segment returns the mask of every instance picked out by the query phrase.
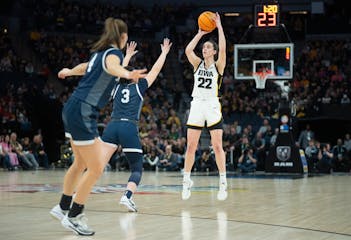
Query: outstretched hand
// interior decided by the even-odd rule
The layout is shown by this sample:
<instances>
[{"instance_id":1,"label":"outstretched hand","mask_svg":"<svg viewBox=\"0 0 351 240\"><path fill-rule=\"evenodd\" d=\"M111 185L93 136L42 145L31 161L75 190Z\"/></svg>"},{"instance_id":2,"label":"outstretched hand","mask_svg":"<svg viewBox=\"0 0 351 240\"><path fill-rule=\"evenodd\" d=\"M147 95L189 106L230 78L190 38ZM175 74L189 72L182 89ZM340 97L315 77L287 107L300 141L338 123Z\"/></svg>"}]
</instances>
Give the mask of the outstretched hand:
<instances>
[{"instance_id":1,"label":"outstretched hand","mask_svg":"<svg viewBox=\"0 0 351 240\"><path fill-rule=\"evenodd\" d=\"M135 50L137 46L137 43L134 41L129 42L131 43L127 43L126 52L126 56L132 57L133 56L139 51L137 50Z\"/></svg>"},{"instance_id":2,"label":"outstretched hand","mask_svg":"<svg viewBox=\"0 0 351 240\"><path fill-rule=\"evenodd\" d=\"M62 79L66 79L65 78L70 76L70 71L72 71L68 68L64 68L58 72L58 77Z\"/></svg>"},{"instance_id":3,"label":"outstretched hand","mask_svg":"<svg viewBox=\"0 0 351 240\"><path fill-rule=\"evenodd\" d=\"M223 26L221 24L221 20L220 16L218 12L216 12L214 20L216 24L216 26L217 28Z\"/></svg>"},{"instance_id":4,"label":"outstretched hand","mask_svg":"<svg viewBox=\"0 0 351 240\"><path fill-rule=\"evenodd\" d=\"M169 52L172 45L172 41L171 43L170 40L171 39L165 38L164 37L163 44L161 44L161 51L164 53L168 54L168 52Z\"/></svg>"}]
</instances>

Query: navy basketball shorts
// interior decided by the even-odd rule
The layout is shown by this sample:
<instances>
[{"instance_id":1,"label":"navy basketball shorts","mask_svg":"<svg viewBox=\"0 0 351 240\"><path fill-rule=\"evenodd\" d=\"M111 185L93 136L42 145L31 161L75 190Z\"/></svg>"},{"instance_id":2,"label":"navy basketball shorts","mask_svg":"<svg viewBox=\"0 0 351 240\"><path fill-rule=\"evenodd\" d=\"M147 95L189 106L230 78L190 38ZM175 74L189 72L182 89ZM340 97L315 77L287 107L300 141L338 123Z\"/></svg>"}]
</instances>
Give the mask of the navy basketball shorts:
<instances>
[{"instance_id":1,"label":"navy basketball shorts","mask_svg":"<svg viewBox=\"0 0 351 240\"><path fill-rule=\"evenodd\" d=\"M97 108L78 99L74 97L70 97L68 101L65 104L62 113L62 117L64 125L65 131L65 136L72 139L74 144L79 145L86 145L93 144L95 138L99 136L98 128L97 123L99 112Z\"/></svg>"},{"instance_id":2,"label":"navy basketball shorts","mask_svg":"<svg viewBox=\"0 0 351 240\"><path fill-rule=\"evenodd\" d=\"M142 153L142 149L141 144L139 137L139 130L137 124L131 121L117 120L112 119L108 124L105 129L101 137L103 141L109 143L117 145L121 145L123 149L123 152L133 152Z\"/></svg>"}]
</instances>

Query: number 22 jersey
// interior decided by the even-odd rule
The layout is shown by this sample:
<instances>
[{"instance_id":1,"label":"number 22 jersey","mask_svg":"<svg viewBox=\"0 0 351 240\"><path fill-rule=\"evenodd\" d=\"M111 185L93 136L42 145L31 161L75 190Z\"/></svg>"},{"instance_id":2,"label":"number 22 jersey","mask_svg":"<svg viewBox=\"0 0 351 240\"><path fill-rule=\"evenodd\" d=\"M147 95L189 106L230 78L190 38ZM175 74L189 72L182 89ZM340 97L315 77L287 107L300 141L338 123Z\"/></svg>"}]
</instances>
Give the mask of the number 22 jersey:
<instances>
[{"instance_id":1,"label":"number 22 jersey","mask_svg":"<svg viewBox=\"0 0 351 240\"><path fill-rule=\"evenodd\" d=\"M204 99L213 98L218 98L219 96L219 90L221 86L222 80L222 75L220 75L215 64L216 63L211 64L209 68L207 70L205 67L205 63L206 62L202 61L201 62L196 70L195 69L194 76L194 84L192 93L192 97L195 98L200 98Z\"/></svg>"}]
</instances>

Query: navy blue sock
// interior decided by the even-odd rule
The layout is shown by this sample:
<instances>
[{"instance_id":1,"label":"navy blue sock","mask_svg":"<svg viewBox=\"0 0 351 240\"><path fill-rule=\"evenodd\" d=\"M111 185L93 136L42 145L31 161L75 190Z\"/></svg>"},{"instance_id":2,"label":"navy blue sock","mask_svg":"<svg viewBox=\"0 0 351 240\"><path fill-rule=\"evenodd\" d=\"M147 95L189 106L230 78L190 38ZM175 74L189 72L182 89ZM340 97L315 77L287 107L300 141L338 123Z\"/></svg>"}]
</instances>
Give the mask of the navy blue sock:
<instances>
[{"instance_id":1,"label":"navy blue sock","mask_svg":"<svg viewBox=\"0 0 351 240\"><path fill-rule=\"evenodd\" d=\"M131 192L133 191L127 190L126 190L124 194L126 196L127 196L128 199L130 199L133 193Z\"/></svg>"},{"instance_id":2,"label":"navy blue sock","mask_svg":"<svg viewBox=\"0 0 351 240\"><path fill-rule=\"evenodd\" d=\"M68 217L73 218L71 217L75 217L82 213L84 208L84 205L78 204L74 202L73 201L72 207L69 212L68 215Z\"/></svg>"},{"instance_id":3,"label":"navy blue sock","mask_svg":"<svg viewBox=\"0 0 351 240\"><path fill-rule=\"evenodd\" d=\"M61 209L66 211L70 209L71 202L72 200L72 196L67 196L69 195L62 194L62 196L59 204L61 208Z\"/></svg>"}]
</instances>

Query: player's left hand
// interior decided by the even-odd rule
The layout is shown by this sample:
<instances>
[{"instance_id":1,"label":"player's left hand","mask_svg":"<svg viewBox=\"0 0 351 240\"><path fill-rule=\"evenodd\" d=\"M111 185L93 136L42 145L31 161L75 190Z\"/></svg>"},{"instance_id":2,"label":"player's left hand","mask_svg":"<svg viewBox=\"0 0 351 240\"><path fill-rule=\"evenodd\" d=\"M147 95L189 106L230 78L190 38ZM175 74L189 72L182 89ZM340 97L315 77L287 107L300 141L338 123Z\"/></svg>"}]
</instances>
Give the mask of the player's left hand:
<instances>
[{"instance_id":1,"label":"player's left hand","mask_svg":"<svg viewBox=\"0 0 351 240\"><path fill-rule=\"evenodd\" d=\"M130 56L131 57L135 55L138 51L139 50L135 50L137 46L137 43L134 41L129 42L131 43L127 43L126 52L126 56Z\"/></svg>"},{"instance_id":2,"label":"player's left hand","mask_svg":"<svg viewBox=\"0 0 351 240\"><path fill-rule=\"evenodd\" d=\"M220 16L218 12L216 12L215 17L214 19L216 24L217 28L223 26L221 24L221 20Z\"/></svg>"},{"instance_id":3,"label":"player's left hand","mask_svg":"<svg viewBox=\"0 0 351 240\"><path fill-rule=\"evenodd\" d=\"M172 41L171 43L170 40L171 39L165 38L164 37L163 44L161 44L161 51L167 54L168 54L169 51L172 45Z\"/></svg>"}]
</instances>

